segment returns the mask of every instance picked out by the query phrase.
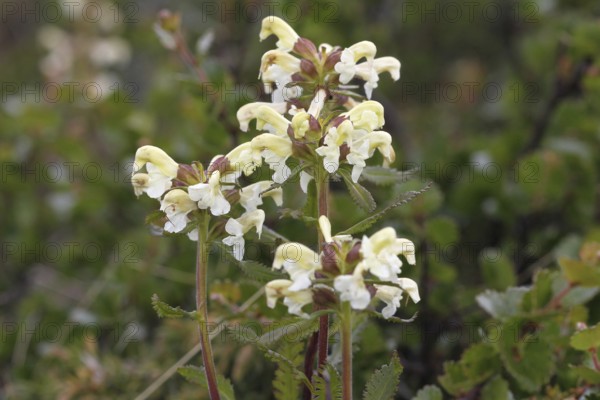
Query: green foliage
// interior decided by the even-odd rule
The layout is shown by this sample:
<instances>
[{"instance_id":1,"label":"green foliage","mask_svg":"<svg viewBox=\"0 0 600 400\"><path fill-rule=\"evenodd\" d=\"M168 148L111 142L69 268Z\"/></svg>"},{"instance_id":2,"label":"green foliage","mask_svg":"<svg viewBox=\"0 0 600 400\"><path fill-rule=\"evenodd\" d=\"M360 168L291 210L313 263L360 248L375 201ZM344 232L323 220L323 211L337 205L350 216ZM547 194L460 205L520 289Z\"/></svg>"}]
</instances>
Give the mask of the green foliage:
<instances>
[{"instance_id":1,"label":"green foliage","mask_svg":"<svg viewBox=\"0 0 600 400\"><path fill-rule=\"evenodd\" d=\"M521 331L524 327L521 320L516 320L503 324L501 333L495 347L500 354L503 362L506 369L518 383L522 389L528 392L533 392L539 390L541 386L549 381L555 369L555 362L552 347L542 336L528 334Z\"/></svg>"},{"instance_id":2,"label":"green foliage","mask_svg":"<svg viewBox=\"0 0 600 400\"><path fill-rule=\"evenodd\" d=\"M513 400L514 398L511 392L510 392L508 383L498 375L489 381L483 388L481 394L481 399L492 400Z\"/></svg>"},{"instance_id":3,"label":"green foliage","mask_svg":"<svg viewBox=\"0 0 600 400\"><path fill-rule=\"evenodd\" d=\"M600 324L597 324L591 327L583 329L573 334L570 339L570 345L577 350L581 350L586 351L590 349L595 349L600 347Z\"/></svg>"},{"instance_id":4,"label":"green foliage","mask_svg":"<svg viewBox=\"0 0 600 400\"><path fill-rule=\"evenodd\" d=\"M495 374L500 370L501 365L499 356L493 346L483 343L473 345L465 352L460 360L456 362L452 361L444 363L445 374L439 378L440 384L450 393L454 395L464 394L468 392L477 385L483 382Z\"/></svg>"},{"instance_id":5,"label":"green foliage","mask_svg":"<svg viewBox=\"0 0 600 400\"><path fill-rule=\"evenodd\" d=\"M420 195L429 190L430 186L429 184L422 189L418 191L411 191L406 193L393 203L382 210L366 218L347 229L343 231L338 233L338 235L347 234L352 234L352 235L363 232L372 226L389 212L395 208L408 203Z\"/></svg>"},{"instance_id":6,"label":"green foliage","mask_svg":"<svg viewBox=\"0 0 600 400\"><path fill-rule=\"evenodd\" d=\"M193 383L200 384L203 388L208 389L204 368L190 365L178 368L177 372L187 380ZM219 393L224 400L235 400L235 395L233 386L230 381L221 375L217 375L217 385Z\"/></svg>"},{"instance_id":7,"label":"green foliage","mask_svg":"<svg viewBox=\"0 0 600 400\"><path fill-rule=\"evenodd\" d=\"M195 319L195 312L190 312L182 310L180 307L173 307L164 302L160 300L157 294L152 295L152 305L157 314L161 318L176 318L189 317Z\"/></svg>"},{"instance_id":8,"label":"green foliage","mask_svg":"<svg viewBox=\"0 0 600 400\"><path fill-rule=\"evenodd\" d=\"M418 172L417 170L399 171L393 168L380 167L376 166L368 166L363 169L361 176L361 179L382 186L393 185L405 182L408 179Z\"/></svg>"},{"instance_id":9,"label":"green foliage","mask_svg":"<svg viewBox=\"0 0 600 400\"><path fill-rule=\"evenodd\" d=\"M324 368L322 368L314 379L314 385L313 400L342 400L342 383L341 378L337 370L331 364L326 364Z\"/></svg>"},{"instance_id":10,"label":"green foliage","mask_svg":"<svg viewBox=\"0 0 600 400\"><path fill-rule=\"evenodd\" d=\"M385 400L390 399L395 395L403 369L397 354L393 353L392 358L389 364L384 365L373 373L366 386L363 395L363 400Z\"/></svg>"},{"instance_id":11,"label":"green foliage","mask_svg":"<svg viewBox=\"0 0 600 400\"><path fill-rule=\"evenodd\" d=\"M338 172L342 177L346 185L348 190L351 197L355 203L357 205L365 211L368 212L372 212L376 207L376 203L371 194L368 190L357 182L353 182L349 171L343 168L339 168Z\"/></svg>"},{"instance_id":12,"label":"green foliage","mask_svg":"<svg viewBox=\"0 0 600 400\"><path fill-rule=\"evenodd\" d=\"M273 389L276 400L288 400L297 399L300 394L300 383L297 378L297 371L302 366L304 358L303 353L304 346L302 341L293 341L295 342L285 341L279 348L279 354L290 362L278 362L273 383Z\"/></svg>"},{"instance_id":13,"label":"green foliage","mask_svg":"<svg viewBox=\"0 0 600 400\"><path fill-rule=\"evenodd\" d=\"M443 400L443 395L441 391L437 386L433 385L427 385L418 391L416 395L412 400Z\"/></svg>"},{"instance_id":14,"label":"green foliage","mask_svg":"<svg viewBox=\"0 0 600 400\"><path fill-rule=\"evenodd\" d=\"M560 259L559 263L565 274L571 283L578 284L587 287L596 287L600 286L600 266L594 266L578 260L564 259Z\"/></svg>"}]
</instances>

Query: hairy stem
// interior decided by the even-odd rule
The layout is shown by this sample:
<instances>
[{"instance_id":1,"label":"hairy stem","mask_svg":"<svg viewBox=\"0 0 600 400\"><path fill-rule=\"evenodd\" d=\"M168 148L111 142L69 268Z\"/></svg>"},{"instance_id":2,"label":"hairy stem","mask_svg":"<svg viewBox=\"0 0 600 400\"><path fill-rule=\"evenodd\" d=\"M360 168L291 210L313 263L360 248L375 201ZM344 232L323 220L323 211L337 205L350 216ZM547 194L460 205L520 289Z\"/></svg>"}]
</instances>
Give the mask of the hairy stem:
<instances>
[{"instance_id":1,"label":"hairy stem","mask_svg":"<svg viewBox=\"0 0 600 400\"><path fill-rule=\"evenodd\" d=\"M198 227L199 235L197 245L196 274L196 301L197 315L199 326L199 333L202 352L203 363L210 397L211 400L220 400L220 397L217 384L216 373L213 357L211 343L208 330L207 279L208 245L208 215L204 215L201 222Z\"/></svg>"},{"instance_id":2,"label":"hairy stem","mask_svg":"<svg viewBox=\"0 0 600 400\"><path fill-rule=\"evenodd\" d=\"M352 400L352 312L350 302L342 302L342 314L341 318L342 328L341 334L342 348L342 396L343 400Z\"/></svg>"},{"instance_id":3,"label":"hairy stem","mask_svg":"<svg viewBox=\"0 0 600 400\"><path fill-rule=\"evenodd\" d=\"M314 333L309 341L305 355L304 368L304 372L308 379L312 379L314 367L315 351L318 355L318 369L326 364L328 352L329 324L329 319L328 315L324 315L319 318L319 327L318 331ZM315 174L315 178L317 201L318 206L317 211L317 218L323 215L328 216L329 182L327 172L322 168L318 168ZM319 228L317 228L319 253L322 251L324 239ZM308 387L304 387L303 400L310 400L312 395Z\"/></svg>"}]
</instances>

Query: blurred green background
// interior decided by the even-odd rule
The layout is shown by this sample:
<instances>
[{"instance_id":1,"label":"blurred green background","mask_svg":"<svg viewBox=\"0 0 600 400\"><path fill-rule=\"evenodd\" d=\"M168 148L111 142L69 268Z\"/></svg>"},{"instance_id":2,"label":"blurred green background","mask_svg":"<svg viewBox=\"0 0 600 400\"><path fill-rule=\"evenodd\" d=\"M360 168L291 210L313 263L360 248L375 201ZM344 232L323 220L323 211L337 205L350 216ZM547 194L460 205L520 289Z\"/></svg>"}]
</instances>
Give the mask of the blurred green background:
<instances>
[{"instance_id":1,"label":"blurred green background","mask_svg":"<svg viewBox=\"0 0 600 400\"><path fill-rule=\"evenodd\" d=\"M170 303L192 310L194 245L185 237L163 237L143 221L159 204L145 196L137 200L129 183L133 156L139 145L152 144L163 148L179 162L206 161L254 135L238 133L235 111L246 102L269 99L260 95L257 75L262 53L274 47L274 39L258 42L260 19L273 13L284 17L300 35L314 41L347 46L364 39L376 43L379 55L396 56L403 64L399 83L383 77L373 98L386 106L386 130L394 136L398 170L420 167L415 179L393 188L372 187L381 208L403 191L422 187L431 179L435 187L410 205L395 210L380 224L393 226L418 245L417 267L404 270L419 283L423 301L400 312L405 318L419 310L417 323L397 326L379 320L365 325L359 340L360 355L355 362L356 387L397 348L405 368L398 398L410 398L421 385L435 382L445 360L456 358L474 339L472 333L487 319L473 298L485 289L530 283L534 270L553 267L556 256L573 254L584 239L600 237L598 174L600 170L600 3L593 0L483 1L275 1L77 2L3 1L0 28L0 399L133 399L197 343L196 330L191 321L159 320L149 302L154 292ZM241 399L271 398L270 378L274 368L255 348L220 337L215 344L218 369L231 378ZM236 309L261 287L226 260L215 259L210 274L213 290L211 314L243 323ZM184 35L212 82L201 84L174 53L162 47L152 28L162 7L182 14ZM365 215L334 182L332 209L333 230L343 230ZM198 388L174 374L148 398L157 399L198 399ZM304 223L279 216L272 207L266 223L292 239L303 241ZM261 298L246 310L246 318L265 324L286 314L282 309L270 311ZM301 207L304 198L290 188L285 207ZM594 299L589 322L600 321L600 299Z\"/></svg>"}]
</instances>

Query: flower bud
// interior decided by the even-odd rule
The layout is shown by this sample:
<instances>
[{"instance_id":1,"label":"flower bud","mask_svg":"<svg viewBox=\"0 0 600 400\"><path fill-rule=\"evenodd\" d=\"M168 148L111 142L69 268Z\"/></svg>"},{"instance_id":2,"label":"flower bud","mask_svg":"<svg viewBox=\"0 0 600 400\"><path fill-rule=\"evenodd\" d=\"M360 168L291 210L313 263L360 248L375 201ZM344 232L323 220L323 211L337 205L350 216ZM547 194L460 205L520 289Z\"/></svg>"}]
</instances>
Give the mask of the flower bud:
<instances>
[{"instance_id":1,"label":"flower bud","mask_svg":"<svg viewBox=\"0 0 600 400\"><path fill-rule=\"evenodd\" d=\"M340 62L342 51L338 50L333 52L328 55L324 64L324 67L325 71L333 71L335 66L338 62Z\"/></svg>"},{"instance_id":2,"label":"flower bud","mask_svg":"<svg viewBox=\"0 0 600 400\"><path fill-rule=\"evenodd\" d=\"M325 273L332 275L339 275L340 271L337 261L336 245L332 242L333 243L325 243L323 247L321 259L321 264Z\"/></svg>"},{"instance_id":3,"label":"flower bud","mask_svg":"<svg viewBox=\"0 0 600 400\"><path fill-rule=\"evenodd\" d=\"M322 285L315 285L313 289L313 303L319 307L323 309L332 308L337 304L337 297L332 289L326 286Z\"/></svg>"},{"instance_id":4,"label":"flower bud","mask_svg":"<svg viewBox=\"0 0 600 400\"><path fill-rule=\"evenodd\" d=\"M351 250L347 253L346 258L346 262L349 264L353 264L358 262L361 258L360 250L361 248L361 243L362 242L358 241L353 246Z\"/></svg>"},{"instance_id":5,"label":"flower bud","mask_svg":"<svg viewBox=\"0 0 600 400\"><path fill-rule=\"evenodd\" d=\"M180 164L178 169L177 180L178 180L189 185L193 185L197 183L203 182L202 175L201 171L199 171L191 165L185 164Z\"/></svg>"},{"instance_id":6,"label":"flower bud","mask_svg":"<svg viewBox=\"0 0 600 400\"><path fill-rule=\"evenodd\" d=\"M316 47L313 42L308 39L304 38L299 38L294 45L293 50L295 52L304 58L311 59L318 59L318 53Z\"/></svg>"},{"instance_id":7,"label":"flower bud","mask_svg":"<svg viewBox=\"0 0 600 400\"><path fill-rule=\"evenodd\" d=\"M302 73L309 77L315 79L318 75L318 73L316 68L313 62L310 61L305 59L302 59L300 63L300 69Z\"/></svg>"}]
</instances>

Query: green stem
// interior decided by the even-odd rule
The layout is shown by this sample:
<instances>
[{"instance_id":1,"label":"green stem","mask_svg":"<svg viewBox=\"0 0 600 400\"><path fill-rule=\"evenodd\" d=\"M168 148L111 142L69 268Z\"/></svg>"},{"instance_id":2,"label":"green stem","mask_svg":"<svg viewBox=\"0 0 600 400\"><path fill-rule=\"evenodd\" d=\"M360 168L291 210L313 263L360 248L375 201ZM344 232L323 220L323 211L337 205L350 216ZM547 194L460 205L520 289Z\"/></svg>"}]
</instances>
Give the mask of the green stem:
<instances>
[{"instance_id":1,"label":"green stem","mask_svg":"<svg viewBox=\"0 0 600 400\"><path fill-rule=\"evenodd\" d=\"M342 309L341 321L342 325L341 338L342 344L342 396L343 400L352 400L352 312L350 302L342 302Z\"/></svg>"},{"instance_id":2,"label":"green stem","mask_svg":"<svg viewBox=\"0 0 600 400\"><path fill-rule=\"evenodd\" d=\"M215 369L210 338L208 330L208 307L207 300L208 296L207 285L208 240L208 228L209 216L206 214L202 216L202 220L198 227L199 234L198 237L196 267L196 301L197 315L199 326L199 333L202 352L203 363L210 397L211 400L220 400L220 395L218 389Z\"/></svg>"}]
</instances>

